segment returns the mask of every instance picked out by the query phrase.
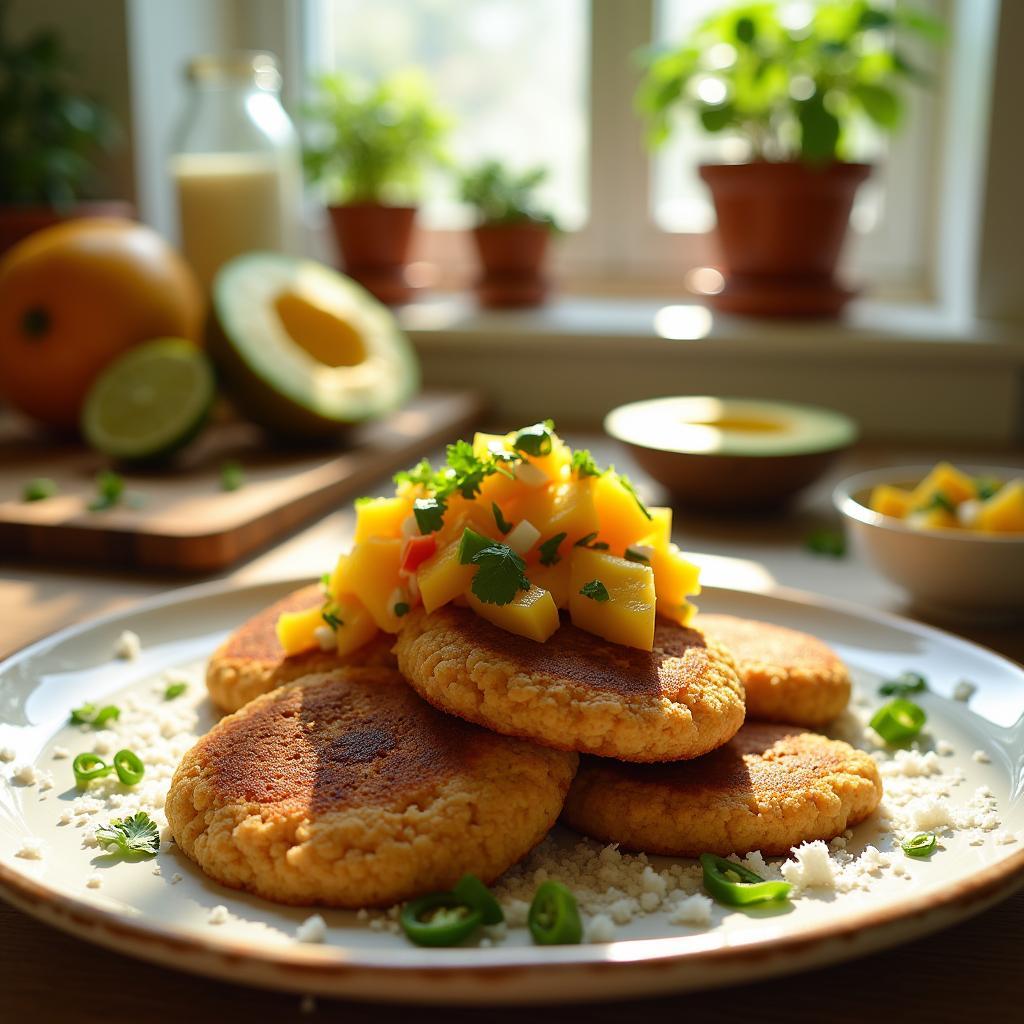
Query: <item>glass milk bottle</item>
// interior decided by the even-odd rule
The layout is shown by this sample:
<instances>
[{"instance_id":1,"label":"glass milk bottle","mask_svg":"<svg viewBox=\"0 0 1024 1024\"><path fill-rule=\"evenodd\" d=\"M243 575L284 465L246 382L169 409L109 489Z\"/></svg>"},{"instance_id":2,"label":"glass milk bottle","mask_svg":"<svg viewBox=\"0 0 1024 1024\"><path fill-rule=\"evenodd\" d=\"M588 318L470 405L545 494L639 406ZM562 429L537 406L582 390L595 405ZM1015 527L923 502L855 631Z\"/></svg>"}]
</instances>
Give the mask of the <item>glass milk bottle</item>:
<instances>
[{"instance_id":1,"label":"glass milk bottle","mask_svg":"<svg viewBox=\"0 0 1024 1024\"><path fill-rule=\"evenodd\" d=\"M297 253L301 240L301 166L298 136L279 99L280 77L274 56L260 51L196 57L187 66L188 102L173 143L170 169L177 199L181 249L207 291L219 267L235 255L255 250Z\"/></svg>"}]
</instances>

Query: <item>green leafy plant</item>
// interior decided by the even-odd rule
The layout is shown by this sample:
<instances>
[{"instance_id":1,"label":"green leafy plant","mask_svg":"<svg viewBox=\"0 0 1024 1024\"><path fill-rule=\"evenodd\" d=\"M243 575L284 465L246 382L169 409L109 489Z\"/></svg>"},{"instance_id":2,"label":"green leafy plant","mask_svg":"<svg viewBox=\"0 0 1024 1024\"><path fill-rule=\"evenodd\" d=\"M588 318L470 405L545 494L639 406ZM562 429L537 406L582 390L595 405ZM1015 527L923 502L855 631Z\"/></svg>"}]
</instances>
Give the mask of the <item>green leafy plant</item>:
<instances>
[{"instance_id":1,"label":"green leafy plant","mask_svg":"<svg viewBox=\"0 0 1024 1024\"><path fill-rule=\"evenodd\" d=\"M303 157L308 178L324 186L330 200L341 203L356 202L398 203L415 198L426 168L446 162L444 142L449 130L449 119L435 104L425 79L418 71L407 71L372 85L341 74L324 75L314 82L314 97L305 110L307 140Z\"/></svg>"},{"instance_id":2,"label":"green leafy plant","mask_svg":"<svg viewBox=\"0 0 1024 1024\"><path fill-rule=\"evenodd\" d=\"M36 203L66 207L81 197L95 174L95 158L118 139L114 119L105 106L81 93L73 84L74 61L57 32L41 30L20 41L12 39L5 25L9 4L0 2L0 203Z\"/></svg>"},{"instance_id":3,"label":"green leafy plant","mask_svg":"<svg viewBox=\"0 0 1024 1024\"><path fill-rule=\"evenodd\" d=\"M901 4L886 6L862 0L822 0L808 8L808 19L792 20L792 7L778 2L742 3L707 18L682 46L648 56L646 73L636 96L637 108L647 118L652 146L668 138L678 112L695 114L706 131L732 133L747 141L751 160L801 160L814 163L855 157L858 129L866 122L885 132L894 132L902 122L904 84L929 82L928 75L914 65L906 51L907 42L915 37L935 44L943 38L942 22Z\"/></svg>"},{"instance_id":4,"label":"green leafy plant","mask_svg":"<svg viewBox=\"0 0 1024 1024\"><path fill-rule=\"evenodd\" d=\"M539 167L516 173L495 160L490 160L464 173L460 182L460 198L475 207L481 223L487 225L513 224L530 222L555 227L554 217L538 205L535 192L547 177L547 169Z\"/></svg>"}]
</instances>

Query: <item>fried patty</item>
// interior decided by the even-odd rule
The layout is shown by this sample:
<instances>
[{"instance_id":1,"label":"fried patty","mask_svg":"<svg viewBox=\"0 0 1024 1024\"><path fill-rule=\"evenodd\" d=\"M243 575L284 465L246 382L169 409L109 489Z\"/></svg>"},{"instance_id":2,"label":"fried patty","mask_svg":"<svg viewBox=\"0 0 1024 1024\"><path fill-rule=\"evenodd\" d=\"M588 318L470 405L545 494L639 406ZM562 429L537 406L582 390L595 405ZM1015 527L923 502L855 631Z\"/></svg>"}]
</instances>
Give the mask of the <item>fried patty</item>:
<instances>
[{"instance_id":1,"label":"fried patty","mask_svg":"<svg viewBox=\"0 0 1024 1024\"><path fill-rule=\"evenodd\" d=\"M236 711L255 697L267 692L286 682L311 674L328 671L345 664L395 666L395 660L391 652L394 637L383 633L345 658L329 651L313 650L287 657L277 638L276 623L281 613L301 611L324 602L320 585L313 584L290 594L241 625L214 653L207 664L206 683L212 701L223 711Z\"/></svg>"},{"instance_id":2,"label":"fried patty","mask_svg":"<svg viewBox=\"0 0 1024 1024\"><path fill-rule=\"evenodd\" d=\"M851 680L846 666L830 647L813 636L778 625L726 615L702 614L693 623L694 627L729 649L733 656L745 688L748 718L818 727L832 721L847 707L851 690Z\"/></svg>"},{"instance_id":3,"label":"fried patty","mask_svg":"<svg viewBox=\"0 0 1024 1024\"><path fill-rule=\"evenodd\" d=\"M168 823L179 847L217 882L284 903L348 907L385 906L431 891L447 889L468 871L490 883L544 838L558 816L577 765L577 756L488 732L439 713L417 697L394 670L378 667L346 667L288 683L223 719L186 754L174 775L165 805Z\"/></svg>"},{"instance_id":4,"label":"fried patty","mask_svg":"<svg viewBox=\"0 0 1024 1024\"><path fill-rule=\"evenodd\" d=\"M630 765L604 759L584 758L565 805L562 821L587 836L653 854L694 857L704 852L742 855L757 850L767 855L784 855L803 841L829 840L872 813L881 799L882 785L877 766L869 755L846 744L791 726L750 722L724 747L698 760L659 765Z\"/></svg>"},{"instance_id":5,"label":"fried patty","mask_svg":"<svg viewBox=\"0 0 1024 1024\"><path fill-rule=\"evenodd\" d=\"M640 762L698 757L728 741L745 719L743 689L730 655L696 631L659 619L652 653L614 644L564 622L543 645L511 633L483 620L471 610L449 605L429 615L421 609L409 614L394 646L400 668L412 687L435 707L504 734L523 737L551 747Z\"/></svg>"}]
</instances>

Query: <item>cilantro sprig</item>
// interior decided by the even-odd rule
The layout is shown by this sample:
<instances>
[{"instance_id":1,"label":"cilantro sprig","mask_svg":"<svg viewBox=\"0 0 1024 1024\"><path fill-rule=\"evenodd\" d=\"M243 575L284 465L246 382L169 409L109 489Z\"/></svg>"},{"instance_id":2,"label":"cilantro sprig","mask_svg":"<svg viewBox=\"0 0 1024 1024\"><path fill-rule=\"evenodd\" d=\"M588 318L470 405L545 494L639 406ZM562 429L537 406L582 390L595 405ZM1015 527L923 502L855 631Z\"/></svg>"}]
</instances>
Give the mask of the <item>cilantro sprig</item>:
<instances>
[{"instance_id":1,"label":"cilantro sprig","mask_svg":"<svg viewBox=\"0 0 1024 1024\"><path fill-rule=\"evenodd\" d=\"M436 497L416 498L413 504L413 513L421 534L426 535L442 529L446 505L443 500Z\"/></svg>"},{"instance_id":2,"label":"cilantro sprig","mask_svg":"<svg viewBox=\"0 0 1024 1024\"><path fill-rule=\"evenodd\" d=\"M580 479L588 477L598 477L603 475L605 471L599 467L588 449L580 449L573 452L571 463L571 470Z\"/></svg>"},{"instance_id":3,"label":"cilantro sprig","mask_svg":"<svg viewBox=\"0 0 1024 1024\"><path fill-rule=\"evenodd\" d=\"M955 513L956 509L955 505L949 497L942 491L937 491L925 502L913 510L916 512L928 512L936 509L940 509L951 513Z\"/></svg>"},{"instance_id":4,"label":"cilantro sprig","mask_svg":"<svg viewBox=\"0 0 1024 1024\"><path fill-rule=\"evenodd\" d=\"M122 499L125 489L125 482L123 477L118 473L108 470L103 470L97 476L95 482L97 494L93 501L88 504L89 511L102 511L116 506Z\"/></svg>"},{"instance_id":5,"label":"cilantro sprig","mask_svg":"<svg viewBox=\"0 0 1024 1024\"><path fill-rule=\"evenodd\" d=\"M541 422L522 428L517 432L512 442L512 449L536 457L542 457L550 454L553 447L554 424L552 420L548 419Z\"/></svg>"},{"instance_id":6,"label":"cilantro sprig","mask_svg":"<svg viewBox=\"0 0 1024 1024\"><path fill-rule=\"evenodd\" d=\"M509 533L512 529L512 524L506 520L500 508L496 502L492 502L492 510L496 525L499 531L504 535Z\"/></svg>"},{"instance_id":7,"label":"cilantro sprig","mask_svg":"<svg viewBox=\"0 0 1024 1024\"><path fill-rule=\"evenodd\" d=\"M336 603L329 599L323 604L321 611L321 617L327 626L335 632L343 625L343 621L340 616L338 608Z\"/></svg>"},{"instance_id":8,"label":"cilantro sprig","mask_svg":"<svg viewBox=\"0 0 1024 1024\"><path fill-rule=\"evenodd\" d=\"M46 477L38 477L30 480L25 484L22 494L22 501L28 503L44 500L58 494L58 487L55 481Z\"/></svg>"},{"instance_id":9,"label":"cilantro sprig","mask_svg":"<svg viewBox=\"0 0 1024 1024\"><path fill-rule=\"evenodd\" d=\"M468 528L464 531L460 544L459 552L461 564L474 564L478 567L471 584L472 593L484 604L506 605L514 600L518 592L529 589L530 583L525 574L525 561L508 545L487 538Z\"/></svg>"},{"instance_id":10,"label":"cilantro sprig","mask_svg":"<svg viewBox=\"0 0 1024 1024\"><path fill-rule=\"evenodd\" d=\"M884 681L878 688L878 694L886 696L905 697L909 695L926 691L928 688L926 678L919 673L910 670L902 672L897 678Z\"/></svg>"},{"instance_id":11,"label":"cilantro sprig","mask_svg":"<svg viewBox=\"0 0 1024 1024\"><path fill-rule=\"evenodd\" d=\"M238 490L245 485L245 474L241 463L236 459L227 459L222 462L220 468L220 486L222 491L229 492Z\"/></svg>"},{"instance_id":12,"label":"cilantro sprig","mask_svg":"<svg viewBox=\"0 0 1024 1024\"><path fill-rule=\"evenodd\" d=\"M129 857L154 855L159 851L160 845L159 829L156 824L145 811L140 811L133 815L122 819L114 819L110 824L96 828L96 838L100 845L109 853L115 853Z\"/></svg>"},{"instance_id":13,"label":"cilantro sprig","mask_svg":"<svg viewBox=\"0 0 1024 1024\"><path fill-rule=\"evenodd\" d=\"M566 532L561 532L554 535L539 546L540 558L541 565L550 566L558 563L561 559L558 549L567 536Z\"/></svg>"}]
</instances>

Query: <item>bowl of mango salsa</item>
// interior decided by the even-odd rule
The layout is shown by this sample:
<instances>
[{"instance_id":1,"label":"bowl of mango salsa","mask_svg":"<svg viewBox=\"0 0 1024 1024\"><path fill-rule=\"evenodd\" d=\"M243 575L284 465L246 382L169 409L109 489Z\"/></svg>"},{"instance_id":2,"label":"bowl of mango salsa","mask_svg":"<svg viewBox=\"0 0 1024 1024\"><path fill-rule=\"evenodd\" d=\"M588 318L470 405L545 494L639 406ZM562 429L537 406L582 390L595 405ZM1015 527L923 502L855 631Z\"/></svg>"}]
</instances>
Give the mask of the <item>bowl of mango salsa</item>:
<instances>
[{"instance_id":1,"label":"bowl of mango salsa","mask_svg":"<svg viewBox=\"0 0 1024 1024\"><path fill-rule=\"evenodd\" d=\"M886 577L906 590L919 606L952 618L997 619L1024 618L1024 468L964 465L941 462L936 465L878 469L858 474L839 483L833 494L834 505L844 517L854 545Z\"/></svg>"}]
</instances>

